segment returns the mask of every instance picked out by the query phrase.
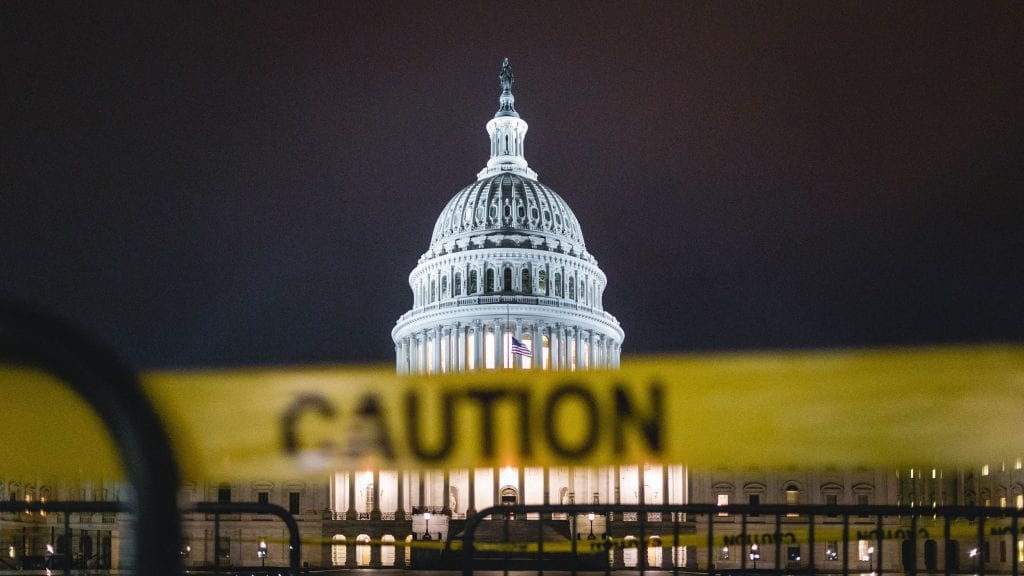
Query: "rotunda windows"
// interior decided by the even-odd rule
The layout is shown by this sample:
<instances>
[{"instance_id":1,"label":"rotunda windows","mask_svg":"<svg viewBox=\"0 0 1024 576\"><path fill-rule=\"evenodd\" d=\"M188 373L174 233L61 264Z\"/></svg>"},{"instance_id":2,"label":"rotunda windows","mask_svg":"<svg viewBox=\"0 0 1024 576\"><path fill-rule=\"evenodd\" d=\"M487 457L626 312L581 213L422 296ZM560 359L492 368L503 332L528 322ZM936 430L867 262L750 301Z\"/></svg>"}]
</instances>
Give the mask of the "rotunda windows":
<instances>
[{"instance_id":1,"label":"rotunda windows","mask_svg":"<svg viewBox=\"0 0 1024 576\"><path fill-rule=\"evenodd\" d=\"M477 270L471 270L469 275L469 279L468 294L476 294L478 291L478 274Z\"/></svg>"},{"instance_id":2,"label":"rotunda windows","mask_svg":"<svg viewBox=\"0 0 1024 576\"><path fill-rule=\"evenodd\" d=\"M528 268L523 268L521 272L521 282L522 292L526 294L530 294L533 292L532 285L532 280L530 272Z\"/></svg>"}]
</instances>

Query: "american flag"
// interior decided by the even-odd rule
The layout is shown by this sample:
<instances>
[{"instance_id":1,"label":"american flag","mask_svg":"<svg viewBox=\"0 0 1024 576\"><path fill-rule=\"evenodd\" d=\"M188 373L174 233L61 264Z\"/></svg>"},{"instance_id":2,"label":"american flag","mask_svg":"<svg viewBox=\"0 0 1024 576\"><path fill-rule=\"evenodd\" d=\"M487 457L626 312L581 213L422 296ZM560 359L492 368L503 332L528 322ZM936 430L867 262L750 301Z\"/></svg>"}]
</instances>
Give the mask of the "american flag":
<instances>
[{"instance_id":1,"label":"american flag","mask_svg":"<svg viewBox=\"0 0 1024 576\"><path fill-rule=\"evenodd\" d=\"M513 336L512 335L511 341L511 345L510 350L513 355L518 355L528 357L532 357L532 353L530 349L522 342Z\"/></svg>"}]
</instances>

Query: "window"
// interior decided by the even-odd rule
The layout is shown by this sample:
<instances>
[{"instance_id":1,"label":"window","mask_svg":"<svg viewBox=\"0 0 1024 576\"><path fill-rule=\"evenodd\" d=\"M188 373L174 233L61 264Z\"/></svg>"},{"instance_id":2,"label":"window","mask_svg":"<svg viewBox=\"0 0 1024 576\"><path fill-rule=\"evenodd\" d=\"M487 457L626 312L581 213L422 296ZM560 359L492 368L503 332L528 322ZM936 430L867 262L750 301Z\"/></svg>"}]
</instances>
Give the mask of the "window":
<instances>
[{"instance_id":1,"label":"window","mask_svg":"<svg viewBox=\"0 0 1024 576\"><path fill-rule=\"evenodd\" d=\"M538 273L538 286L540 294L547 295L548 291L547 279L547 275L545 270L540 270Z\"/></svg>"},{"instance_id":2,"label":"window","mask_svg":"<svg viewBox=\"0 0 1024 576\"><path fill-rule=\"evenodd\" d=\"M796 506L799 502L799 490L797 486L793 484L789 484L786 488L786 504L790 506ZM786 515L793 518L799 514L792 512Z\"/></svg>"},{"instance_id":3,"label":"window","mask_svg":"<svg viewBox=\"0 0 1024 576\"><path fill-rule=\"evenodd\" d=\"M521 279L522 293L529 294L533 292L532 287L532 280L531 275L529 269L525 268L521 270Z\"/></svg>"},{"instance_id":4,"label":"window","mask_svg":"<svg viewBox=\"0 0 1024 576\"><path fill-rule=\"evenodd\" d=\"M748 505L755 507L760 505L760 494L748 494ZM761 514L754 512L748 514L752 517L759 517Z\"/></svg>"},{"instance_id":5,"label":"window","mask_svg":"<svg viewBox=\"0 0 1024 576\"><path fill-rule=\"evenodd\" d=\"M457 273L454 275L453 290L453 296L460 296L462 293L462 280L461 273Z\"/></svg>"},{"instance_id":6,"label":"window","mask_svg":"<svg viewBox=\"0 0 1024 576\"><path fill-rule=\"evenodd\" d=\"M503 275L503 282L502 291L512 291L512 282L513 276L511 267L505 267Z\"/></svg>"},{"instance_id":7,"label":"window","mask_svg":"<svg viewBox=\"0 0 1024 576\"><path fill-rule=\"evenodd\" d=\"M492 269L487 269L485 273L485 280L484 293L493 293L495 290L495 271Z\"/></svg>"},{"instance_id":8,"label":"window","mask_svg":"<svg viewBox=\"0 0 1024 576\"><path fill-rule=\"evenodd\" d=\"M434 302L437 298L437 284L436 280L431 280L430 287L430 302Z\"/></svg>"},{"instance_id":9,"label":"window","mask_svg":"<svg viewBox=\"0 0 1024 576\"><path fill-rule=\"evenodd\" d=\"M717 504L719 506L729 506L729 495L719 493L716 498ZM724 512L720 512L717 516L728 516L728 513Z\"/></svg>"},{"instance_id":10,"label":"window","mask_svg":"<svg viewBox=\"0 0 1024 576\"><path fill-rule=\"evenodd\" d=\"M257 492L257 503L264 505L269 504L269 492L263 491Z\"/></svg>"},{"instance_id":11,"label":"window","mask_svg":"<svg viewBox=\"0 0 1024 576\"><path fill-rule=\"evenodd\" d=\"M295 515L300 513L300 492L289 492L289 513Z\"/></svg>"},{"instance_id":12,"label":"window","mask_svg":"<svg viewBox=\"0 0 1024 576\"><path fill-rule=\"evenodd\" d=\"M221 536L217 542L217 548L216 552L219 558L230 558L230 536Z\"/></svg>"},{"instance_id":13,"label":"window","mask_svg":"<svg viewBox=\"0 0 1024 576\"><path fill-rule=\"evenodd\" d=\"M568 298L571 300L575 300L576 296L575 295L575 283L571 278L568 283Z\"/></svg>"},{"instance_id":14,"label":"window","mask_svg":"<svg viewBox=\"0 0 1024 576\"><path fill-rule=\"evenodd\" d=\"M863 562L867 562L871 560L871 556L874 551L873 545L872 547L869 540L858 540L858 559Z\"/></svg>"},{"instance_id":15,"label":"window","mask_svg":"<svg viewBox=\"0 0 1024 576\"><path fill-rule=\"evenodd\" d=\"M478 289L478 274L476 270L470 271L469 279L468 294L473 294L477 293Z\"/></svg>"},{"instance_id":16,"label":"window","mask_svg":"<svg viewBox=\"0 0 1024 576\"><path fill-rule=\"evenodd\" d=\"M801 560L800 550L800 546L796 545L797 546L787 546L787 557L789 561L797 562Z\"/></svg>"},{"instance_id":17,"label":"window","mask_svg":"<svg viewBox=\"0 0 1024 576\"><path fill-rule=\"evenodd\" d=\"M856 496L857 505L863 507L868 506L869 502L868 494L861 493ZM861 518L866 518L869 516L863 513L858 516Z\"/></svg>"},{"instance_id":18,"label":"window","mask_svg":"<svg viewBox=\"0 0 1024 576\"><path fill-rule=\"evenodd\" d=\"M227 503L231 502L231 490L230 486L225 485L221 485L218 489L217 501L221 503Z\"/></svg>"},{"instance_id":19,"label":"window","mask_svg":"<svg viewBox=\"0 0 1024 576\"><path fill-rule=\"evenodd\" d=\"M562 296L562 279L561 274L556 272L554 275L554 294L557 298Z\"/></svg>"},{"instance_id":20,"label":"window","mask_svg":"<svg viewBox=\"0 0 1024 576\"><path fill-rule=\"evenodd\" d=\"M826 506L833 507L838 506L838 495L835 493L826 493L825 496L825 500ZM837 517L837 513L831 512L826 515L829 517Z\"/></svg>"},{"instance_id":21,"label":"window","mask_svg":"<svg viewBox=\"0 0 1024 576\"><path fill-rule=\"evenodd\" d=\"M448 295L448 276L443 276L441 280L441 297L445 299Z\"/></svg>"},{"instance_id":22,"label":"window","mask_svg":"<svg viewBox=\"0 0 1024 576\"><path fill-rule=\"evenodd\" d=\"M730 556L729 551L729 546L724 546L719 550L718 559L721 560L729 560Z\"/></svg>"},{"instance_id":23,"label":"window","mask_svg":"<svg viewBox=\"0 0 1024 576\"><path fill-rule=\"evenodd\" d=\"M332 538L332 548L331 552L332 556L332 565L337 566L344 566L347 561L347 555L346 536L339 534L335 534Z\"/></svg>"},{"instance_id":24,"label":"window","mask_svg":"<svg viewBox=\"0 0 1024 576\"><path fill-rule=\"evenodd\" d=\"M826 541L825 554L826 560L831 561L839 561L839 549L837 541Z\"/></svg>"}]
</instances>

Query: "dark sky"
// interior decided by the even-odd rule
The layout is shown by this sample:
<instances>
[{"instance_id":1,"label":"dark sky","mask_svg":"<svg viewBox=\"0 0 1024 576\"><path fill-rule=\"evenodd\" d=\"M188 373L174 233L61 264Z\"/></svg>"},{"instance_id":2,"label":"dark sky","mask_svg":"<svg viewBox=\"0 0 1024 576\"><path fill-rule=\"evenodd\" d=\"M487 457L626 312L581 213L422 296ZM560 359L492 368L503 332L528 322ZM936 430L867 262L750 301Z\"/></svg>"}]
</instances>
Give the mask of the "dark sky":
<instances>
[{"instance_id":1,"label":"dark sky","mask_svg":"<svg viewBox=\"0 0 1024 576\"><path fill-rule=\"evenodd\" d=\"M565 197L580 219L588 247L610 279L604 302L626 330L624 353L1024 340L1024 9L1019 2L811 2L546 3L538 7L512 3L303 3L193 2L167 6L106 3L0 2L0 294L66 316L140 368L393 361L390 329L413 301L406 277L427 247L436 216L487 161L486 122L497 110L499 64L506 55L514 66L516 107L530 126L525 155L541 180Z\"/></svg>"}]
</instances>

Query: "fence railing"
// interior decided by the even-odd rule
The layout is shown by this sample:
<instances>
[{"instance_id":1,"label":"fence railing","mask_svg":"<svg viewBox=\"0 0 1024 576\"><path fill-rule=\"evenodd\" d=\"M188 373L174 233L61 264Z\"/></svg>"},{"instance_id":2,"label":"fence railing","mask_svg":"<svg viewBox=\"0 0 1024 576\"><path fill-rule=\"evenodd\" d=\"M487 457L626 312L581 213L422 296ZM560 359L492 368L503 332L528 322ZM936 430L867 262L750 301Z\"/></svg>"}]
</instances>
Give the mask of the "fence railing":
<instances>
[{"instance_id":1,"label":"fence railing","mask_svg":"<svg viewBox=\"0 0 1024 576\"><path fill-rule=\"evenodd\" d=\"M748 573L771 574L871 574L970 574L982 576L987 572L1018 575L1024 548L1019 531L1023 509L953 506L949 507L778 505L590 505L530 505L490 507L467 519L463 535L450 546L450 554L459 555L464 575L484 567L508 570L528 567L541 573L546 566L575 572L579 571L649 570L714 574ZM522 518L531 513L542 519L563 516L569 518L568 538L552 538L544 519L524 531ZM488 529L486 538L477 537L485 519L503 523L501 530ZM992 554L992 543L998 543L999 556Z\"/></svg>"}]
</instances>

